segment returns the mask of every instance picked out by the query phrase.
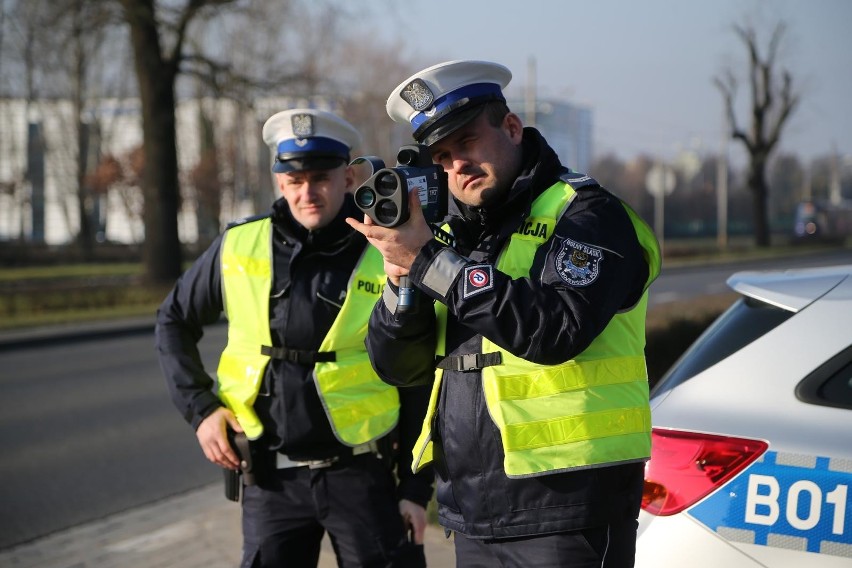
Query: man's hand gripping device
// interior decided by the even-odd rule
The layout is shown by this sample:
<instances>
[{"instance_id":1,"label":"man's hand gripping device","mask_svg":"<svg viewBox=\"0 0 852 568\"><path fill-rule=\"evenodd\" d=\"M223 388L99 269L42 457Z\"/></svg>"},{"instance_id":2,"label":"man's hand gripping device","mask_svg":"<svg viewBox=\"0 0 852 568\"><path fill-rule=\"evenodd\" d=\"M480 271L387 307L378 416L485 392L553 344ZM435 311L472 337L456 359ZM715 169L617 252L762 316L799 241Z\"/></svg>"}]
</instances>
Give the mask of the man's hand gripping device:
<instances>
[{"instance_id":1,"label":"man's hand gripping device","mask_svg":"<svg viewBox=\"0 0 852 568\"><path fill-rule=\"evenodd\" d=\"M448 189L447 174L440 165L433 164L427 146L418 144L403 145L397 153L397 167L386 168L382 159L372 156L355 158L351 164L366 162L371 164L373 173L354 193L355 204L378 225L390 228L396 227L406 222L409 218L409 192L417 191L425 219L430 225L442 221L447 214L448 198ZM408 277L401 277L399 287L399 301L397 309L400 313L413 309L414 295L414 288L408 285Z\"/></svg>"}]
</instances>

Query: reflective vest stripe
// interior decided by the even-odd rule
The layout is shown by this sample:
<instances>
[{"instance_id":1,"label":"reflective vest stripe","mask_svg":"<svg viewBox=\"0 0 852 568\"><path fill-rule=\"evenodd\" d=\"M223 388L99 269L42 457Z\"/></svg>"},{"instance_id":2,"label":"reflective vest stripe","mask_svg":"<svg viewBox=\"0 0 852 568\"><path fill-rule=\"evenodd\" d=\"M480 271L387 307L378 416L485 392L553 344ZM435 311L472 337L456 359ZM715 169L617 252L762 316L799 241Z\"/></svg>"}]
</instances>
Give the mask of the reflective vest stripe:
<instances>
[{"instance_id":1,"label":"reflective vest stripe","mask_svg":"<svg viewBox=\"0 0 852 568\"><path fill-rule=\"evenodd\" d=\"M513 478L530 477L541 475L545 472L551 474L574 470L587 469L600 466L591 464L604 464L608 466L645 460L645 457L623 460L619 447L624 446L649 449L647 432L640 432L620 436L617 444L611 445L614 451L608 452L610 445L602 444L599 438L551 445L533 449L509 452L505 454L504 467L508 471L517 472L528 471L540 473L515 473L508 476Z\"/></svg>"},{"instance_id":2,"label":"reflective vest stripe","mask_svg":"<svg viewBox=\"0 0 852 568\"><path fill-rule=\"evenodd\" d=\"M575 359L562 364L548 368L549 379L545 381L530 380L527 362L520 359L514 359L503 363L505 369L501 370L501 380L495 384L493 395L497 400L504 401L552 396L590 387L601 387L644 379L646 374L644 357L632 356L589 361L581 364Z\"/></svg>"}]
</instances>

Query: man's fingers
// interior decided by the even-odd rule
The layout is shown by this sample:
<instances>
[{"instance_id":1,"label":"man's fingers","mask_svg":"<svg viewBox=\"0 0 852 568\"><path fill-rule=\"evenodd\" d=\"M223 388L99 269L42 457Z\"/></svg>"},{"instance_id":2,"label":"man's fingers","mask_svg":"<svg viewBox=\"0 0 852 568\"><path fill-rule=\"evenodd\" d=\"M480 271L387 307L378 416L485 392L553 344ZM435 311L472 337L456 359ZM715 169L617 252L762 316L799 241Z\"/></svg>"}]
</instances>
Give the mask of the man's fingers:
<instances>
[{"instance_id":1,"label":"man's fingers","mask_svg":"<svg viewBox=\"0 0 852 568\"><path fill-rule=\"evenodd\" d=\"M226 419L230 427L236 432L244 432L239 422L234 414L230 412L226 414Z\"/></svg>"},{"instance_id":2,"label":"man's fingers","mask_svg":"<svg viewBox=\"0 0 852 568\"><path fill-rule=\"evenodd\" d=\"M240 461L236 453L231 447L229 443L225 439L224 447L220 444L220 459L222 463L225 467L229 467L234 468L239 467Z\"/></svg>"}]
</instances>

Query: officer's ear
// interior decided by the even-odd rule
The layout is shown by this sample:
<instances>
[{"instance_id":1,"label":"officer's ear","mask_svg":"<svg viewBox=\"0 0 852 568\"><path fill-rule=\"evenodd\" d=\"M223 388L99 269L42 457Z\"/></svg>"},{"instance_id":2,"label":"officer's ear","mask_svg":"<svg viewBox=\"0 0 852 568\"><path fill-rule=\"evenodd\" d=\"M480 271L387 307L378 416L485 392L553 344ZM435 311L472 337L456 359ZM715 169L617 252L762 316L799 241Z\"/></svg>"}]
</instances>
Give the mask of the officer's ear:
<instances>
[{"instance_id":1,"label":"officer's ear","mask_svg":"<svg viewBox=\"0 0 852 568\"><path fill-rule=\"evenodd\" d=\"M279 194L283 196L284 192L284 173L273 172L275 186Z\"/></svg>"},{"instance_id":2,"label":"officer's ear","mask_svg":"<svg viewBox=\"0 0 852 568\"><path fill-rule=\"evenodd\" d=\"M505 115L501 126L506 134L515 145L520 144L523 136L523 124L519 116L512 112L510 112Z\"/></svg>"},{"instance_id":3,"label":"officer's ear","mask_svg":"<svg viewBox=\"0 0 852 568\"><path fill-rule=\"evenodd\" d=\"M352 192L355 188L355 174L354 167L348 164L345 168L344 172L345 188L347 192Z\"/></svg>"}]
</instances>

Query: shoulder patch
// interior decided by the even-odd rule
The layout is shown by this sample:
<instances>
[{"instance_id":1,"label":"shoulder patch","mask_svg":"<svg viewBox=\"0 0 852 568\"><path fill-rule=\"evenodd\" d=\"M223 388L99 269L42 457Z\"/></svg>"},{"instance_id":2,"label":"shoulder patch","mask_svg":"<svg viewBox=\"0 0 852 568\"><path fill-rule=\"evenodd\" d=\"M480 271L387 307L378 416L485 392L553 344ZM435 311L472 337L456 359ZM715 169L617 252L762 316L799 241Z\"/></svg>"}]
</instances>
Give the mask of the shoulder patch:
<instances>
[{"instance_id":1,"label":"shoulder patch","mask_svg":"<svg viewBox=\"0 0 852 568\"><path fill-rule=\"evenodd\" d=\"M575 190L585 187L599 187L599 183L592 177L582 173L567 170L560 175L560 180L570 185Z\"/></svg>"},{"instance_id":2,"label":"shoulder patch","mask_svg":"<svg viewBox=\"0 0 852 568\"><path fill-rule=\"evenodd\" d=\"M464 275L463 300L487 291L493 289L493 267L489 264L483 264L465 267Z\"/></svg>"},{"instance_id":3,"label":"shoulder patch","mask_svg":"<svg viewBox=\"0 0 852 568\"><path fill-rule=\"evenodd\" d=\"M226 230L234 227L242 225L247 223L261 220L269 217L271 215L268 213L263 214L248 216L233 221L227 224Z\"/></svg>"},{"instance_id":4,"label":"shoulder patch","mask_svg":"<svg viewBox=\"0 0 852 568\"><path fill-rule=\"evenodd\" d=\"M561 243L559 251L555 257L555 269L563 281L570 286L581 287L586 286L594 282L599 275L604 256L601 248L595 247L566 238Z\"/></svg>"}]
</instances>

